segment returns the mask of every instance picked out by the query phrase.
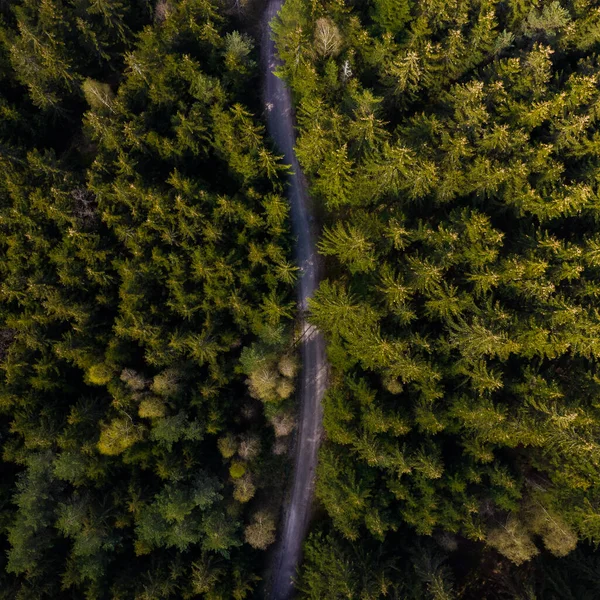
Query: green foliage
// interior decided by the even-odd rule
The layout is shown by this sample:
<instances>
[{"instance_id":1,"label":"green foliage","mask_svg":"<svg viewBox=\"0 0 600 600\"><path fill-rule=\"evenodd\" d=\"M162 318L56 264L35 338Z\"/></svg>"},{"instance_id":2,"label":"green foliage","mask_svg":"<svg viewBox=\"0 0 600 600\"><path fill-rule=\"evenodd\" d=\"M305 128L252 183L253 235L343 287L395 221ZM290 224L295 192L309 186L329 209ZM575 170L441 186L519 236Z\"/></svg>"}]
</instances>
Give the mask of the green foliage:
<instances>
[{"instance_id":1,"label":"green foliage","mask_svg":"<svg viewBox=\"0 0 600 600\"><path fill-rule=\"evenodd\" d=\"M246 467L244 463L239 461L234 461L231 465L229 470L230 476L234 479L238 479L242 477L246 471Z\"/></svg>"},{"instance_id":2,"label":"green foliage","mask_svg":"<svg viewBox=\"0 0 600 600\"><path fill-rule=\"evenodd\" d=\"M103 454L112 455L116 455L120 454L140 440L142 437L142 431L140 426L136 426L127 414L125 417L116 419L107 424L101 431L98 446L99 451Z\"/></svg>"},{"instance_id":3,"label":"green foliage","mask_svg":"<svg viewBox=\"0 0 600 600\"><path fill-rule=\"evenodd\" d=\"M290 347L286 344L287 338L281 331L275 340L265 339L243 349L240 359L240 370L249 376L246 382L251 396L264 402L277 405L290 398L294 392L295 388L294 382L298 369L297 358Z\"/></svg>"},{"instance_id":4,"label":"green foliage","mask_svg":"<svg viewBox=\"0 0 600 600\"><path fill-rule=\"evenodd\" d=\"M304 599L332 598L330 599L361 598L368 600L377 600L389 597L411 600L451 600L456 598L451 573L448 566L446 553L430 542L403 545L395 548L393 552L374 547L368 542L360 544L350 544L331 533L327 535L319 532L311 535L305 547L306 559L305 567L299 582L300 597Z\"/></svg>"},{"instance_id":5,"label":"green foliage","mask_svg":"<svg viewBox=\"0 0 600 600\"><path fill-rule=\"evenodd\" d=\"M206 0L108 2L24 0L0 6L0 431L3 461L0 465L0 596L14 598L192 598L248 598L254 593L263 561L261 553L273 540L275 521L254 515L278 513L285 459L270 460L273 433L260 405L251 399L239 367L243 353L256 346L279 349L273 357L278 398L291 397L297 366L289 345L295 267L291 260L288 215L282 176L285 172L256 116L257 49L250 34L237 31L225 6ZM249 543L245 540L244 525L254 523Z\"/></svg>"},{"instance_id":6,"label":"green foliage","mask_svg":"<svg viewBox=\"0 0 600 600\"><path fill-rule=\"evenodd\" d=\"M146 548L161 547L176 547L183 552L192 544L198 544L204 539L202 533L204 520L210 519L212 513L202 514L210 509L222 497L219 493L221 486L215 478L200 474L193 479L188 485L168 484L154 497L152 501L144 506L136 516L136 543Z\"/></svg>"},{"instance_id":7,"label":"green foliage","mask_svg":"<svg viewBox=\"0 0 600 600\"><path fill-rule=\"evenodd\" d=\"M109 383L113 377L113 373L109 366L103 363L99 364L93 365L88 369L87 375L87 379L90 384L95 385L105 385Z\"/></svg>"},{"instance_id":8,"label":"green foliage","mask_svg":"<svg viewBox=\"0 0 600 600\"><path fill-rule=\"evenodd\" d=\"M337 531L353 542L371 536L385 545L407 523L420 535L451 534L466 539L504 566L499 554L520 565L567 555L582 540L599 543L597 495L600 478L598 392L598 265L595 254L599 208L595 175L599 167L597 46L600 17L593 2L500 2L490 1L349 4L288 0L275 24L276 42L284 62L280 72L294 90L298 120L298 157L325 222L318 246L328 272L310 304L311 321L325 334L333 381L324 402L326 438L320 460L317 493ZM312 50L311 33L325 26L340 40L333 54ZM323 587L311 597L359 597L362 592L342 587L349 577L330 574L336 592ZM435 597L452 597L433 575L428 582Z\"/></svg>"},{"instance_id":9,"label":"green foliage","mask_svg":"<svg viewBox=\"0 0 600 600\"><path fill-rule=\"evenodd\" d=\"M372 21L379 26L384 33L388 33L395 35L404 30L406 24L410 19L410 15L411 3L406 0L374 0L372 10Z\"/></svg>"}]
</instances>

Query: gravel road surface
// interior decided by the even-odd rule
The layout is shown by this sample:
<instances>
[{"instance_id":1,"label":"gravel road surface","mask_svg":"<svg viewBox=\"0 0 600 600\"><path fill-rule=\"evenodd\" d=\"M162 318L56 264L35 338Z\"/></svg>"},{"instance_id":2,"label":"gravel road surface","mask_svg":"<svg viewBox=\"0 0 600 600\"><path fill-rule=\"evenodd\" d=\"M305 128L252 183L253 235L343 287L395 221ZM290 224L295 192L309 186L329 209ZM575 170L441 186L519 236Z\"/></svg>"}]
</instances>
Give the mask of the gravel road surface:
<instances>
[{"instance_id":1,"label":"gravel road surface","mask_svg":"<svg viewBox=\"0 0 600 600\"><path fill-rule=\"evenodd\" d=\"M269 598L273 600L287 600L293 597L294 591L292 581L301 558L302 545L307 531L311 514L318 451L322 428L322 410L321 401L326 388L327 370L324 341L320 333L308 324L302 316L303 342L301 346L302 371L300 375L299 420L295 448L295 462L291 489L285 506L272 566L272 577ZM291 96L288 87L272 73L279 63L271 36L270 22L281 8L282 0L270 0L266 9L263 22L262 64L264 81L263 95L267 117L268 130L284 157L284 161L292 166L288 190L291 212L292 229L296 240L295 257L300 269L298 292L298 305L301 315L305 314L308 300L318 286L318 266L315 243L316 237L312 224L310 200L308 196L306 181L301 171L294 152L295 139Z\"/></svg>"}]
</instances>

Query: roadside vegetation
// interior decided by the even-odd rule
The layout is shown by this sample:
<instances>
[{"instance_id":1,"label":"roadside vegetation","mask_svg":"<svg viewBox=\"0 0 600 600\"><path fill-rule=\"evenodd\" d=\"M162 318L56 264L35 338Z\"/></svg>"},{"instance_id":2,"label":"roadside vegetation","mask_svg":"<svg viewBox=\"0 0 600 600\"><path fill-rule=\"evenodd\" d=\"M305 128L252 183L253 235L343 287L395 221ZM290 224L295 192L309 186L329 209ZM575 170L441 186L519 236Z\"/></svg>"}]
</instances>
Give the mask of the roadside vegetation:
<instances>
[{"instance_id":1,"label":"roadside vegetation","mask_svg":"<svg viewBox=\"0 0 600 600\"><path fill-rule=\"evenodd\" d=\"M10 600L61 598L161 600L198 597L227 600L253 597L263 569L264 551L273 543L287 465L288 441L294 429L293 395L297 366L293 342L295 268L292 263L283 169L255 114L259 109L256 42L241 27L241 5L226 6L209 0L110 1L24 0L0 4L0 439L0 598Z\"/></svg>"},{"instance_id":2,"label":"roadside vegetation","mask_svg":"<svg viewBox=\"0 0 600 600\"><path fill-rule=\"evenodd\" d=\"M597 598L598 565L593 549L600 541L600 381L597 374L600 355L600 246L598 180L600 153L598 138L600 11L591 1L389 0L354 2L287 0L276 25L277 47L285 63L281 71L294 92L299 129L297 152L326 225L318 245L328 273L311 304L312 322L326 334L333 379L325 401L326 442L321 451L317 495L328 516L308 544L300 586L304 598Z\"/></svg>"}]
</instances>

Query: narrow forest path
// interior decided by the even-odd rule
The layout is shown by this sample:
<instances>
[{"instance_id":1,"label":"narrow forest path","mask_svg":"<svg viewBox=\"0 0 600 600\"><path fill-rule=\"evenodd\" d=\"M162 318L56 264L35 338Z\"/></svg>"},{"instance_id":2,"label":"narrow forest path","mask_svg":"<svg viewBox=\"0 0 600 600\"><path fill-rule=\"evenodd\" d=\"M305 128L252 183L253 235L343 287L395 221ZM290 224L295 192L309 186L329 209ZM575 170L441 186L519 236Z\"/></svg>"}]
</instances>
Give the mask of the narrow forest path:
<instances>
[{"instance_id":1,"label":"narrow forest path","mask_svg":"<svg viewBox=\"0 0 600 600\"><path fill-rule=\"evenodd\" d=\"M298 428L295 446L295 463L290 492L283 510L283 517L276 549L273 556L272 575L269 598L273 600L287 600L293 596L292 578L300 561L302 546L309 524L313 499L318 450L322 428L322 410L321 401L325 392L327 369L323 336L306 322L305 317L308 301L318 285L318 267L315 242L316 236L311 225L310 206L306 181L300 169L294 150L295 137L294 133L291 94L284 82L272 73L279 64L271 36L270 23L282 6L283 0L269 0L263 19L262 67L264 71L264 100L267 117L267 127L286 163L292 166L288 191L291 208L292 231L296 239L295 257L300 268L298 295L303 341L300 349L302 364L299 398L300 403Z\"/></svg>"}]
</instances>

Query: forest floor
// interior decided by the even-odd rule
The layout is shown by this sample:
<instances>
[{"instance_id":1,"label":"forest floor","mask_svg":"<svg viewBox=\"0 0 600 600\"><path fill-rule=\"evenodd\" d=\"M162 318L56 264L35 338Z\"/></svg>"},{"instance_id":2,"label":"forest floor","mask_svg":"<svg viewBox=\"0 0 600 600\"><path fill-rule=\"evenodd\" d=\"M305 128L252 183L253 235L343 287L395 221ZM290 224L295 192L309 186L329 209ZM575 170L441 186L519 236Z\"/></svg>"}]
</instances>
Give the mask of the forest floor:
<instances>
[{"instance_id":1,"label":"forest floor","mask_svg":"<svg viewBox=\"0 0 600 600\"><path fill-rule=\"evenodd\" d=\"M326 388L327 376L327 366L323 336L305 320L309 300L318 285L318 260L315 241L316 235L306 183L294 152L294 132L291 94L284 82L272 73L279 64L271 34L270 23L282 6L283 0L269 0L263 20L262 67L264 71L263 95L267 117L268 130L284 160L292 169L289 179L288 195L290 200L292 228L295 239L295 257L300 269L298 288L298 305L300 313L302 334L301 355L302 365L299 401L299 420L295 445L294 469L290 492L286 497L279 536L272 563L272 575L269 598L273 600L287 600L292 597L294 589L292 581L301 558L302 545L309 525L312 510L318 449L322 433L322 399Z\"/></svg>"}]
</instances>

